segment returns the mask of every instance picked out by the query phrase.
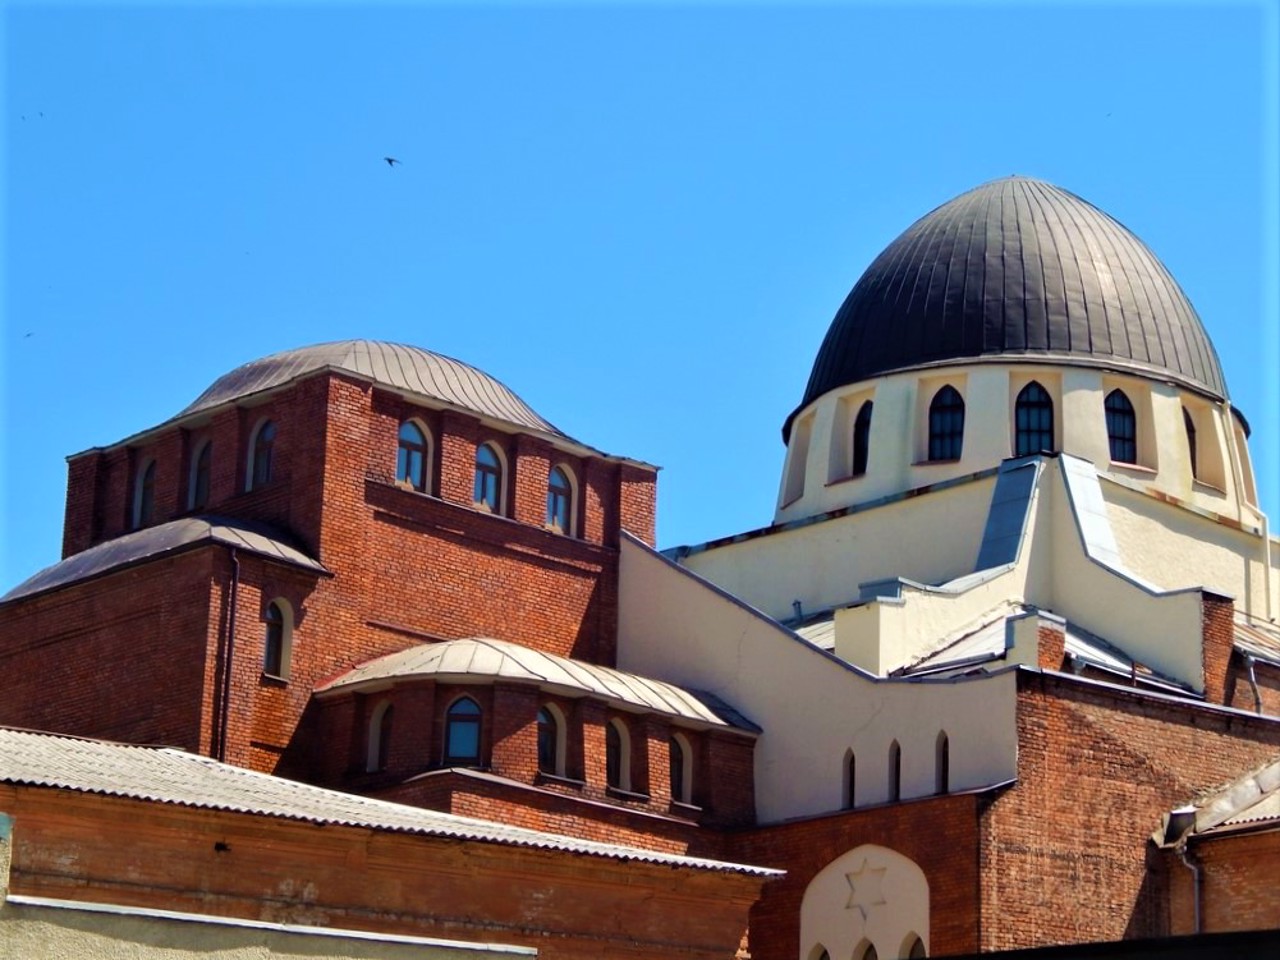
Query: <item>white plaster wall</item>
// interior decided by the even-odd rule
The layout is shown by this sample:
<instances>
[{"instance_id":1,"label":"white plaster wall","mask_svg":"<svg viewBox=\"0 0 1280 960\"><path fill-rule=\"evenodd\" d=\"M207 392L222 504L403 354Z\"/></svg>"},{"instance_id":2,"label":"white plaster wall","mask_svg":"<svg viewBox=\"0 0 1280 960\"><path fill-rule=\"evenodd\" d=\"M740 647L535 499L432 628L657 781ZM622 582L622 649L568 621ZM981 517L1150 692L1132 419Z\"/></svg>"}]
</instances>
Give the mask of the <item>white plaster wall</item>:
<instances>
[{"instance_id":1,"label":"white plaster wall","mask_svg":"<svg viewBox=\"0 0 1280 960\"><path fill-rule=\"evenodd\" d=\"M912 860L890 849L870 844L855 848L836 858L814 877L806 889L801 906L799 960L810 960L820 944L834 960L847 960L855 955L855 948L867 940L885 960L901 956L903 947L914 934L929 948L929 889L926 875Z\"/></svg>"},{"instance_id":2,"label":"white plaster wall","mask_svg":"<svg viewBox=\"0 0 1280 960\"><path fill-rule=\"evenodd\" d=\"M843 807L844 757L851 747L858 758L857 803L870 804L888 799L888 746L896 738L902 747L902 798L932 794L935 783L935 743L940 729L949 735L952 790L974 788L1011 779L1016 775L1016 690L1014 673L951 681L919 682L875 681L800 640L628 538L621 549L618 667L713 693L739 709L765 730L756 746L756 800L762 823L830 811Z\"/></svg>"},{"instance_id":3,"label":"white plaster wall","mask_svg":"<svg viewBox=\"0 0 1280 960\"><path fill-rule=\"evenodd\" d=\"M681 559L680 563L778 620L793 618L792 600L800 599L804 611L813 612L858 600L860 583L896 575L928 583L942 581L971 572L978 553L995 478L988 477L967 484L876 507L858 513L701 551Z\"/></svg>"}]
</instances>

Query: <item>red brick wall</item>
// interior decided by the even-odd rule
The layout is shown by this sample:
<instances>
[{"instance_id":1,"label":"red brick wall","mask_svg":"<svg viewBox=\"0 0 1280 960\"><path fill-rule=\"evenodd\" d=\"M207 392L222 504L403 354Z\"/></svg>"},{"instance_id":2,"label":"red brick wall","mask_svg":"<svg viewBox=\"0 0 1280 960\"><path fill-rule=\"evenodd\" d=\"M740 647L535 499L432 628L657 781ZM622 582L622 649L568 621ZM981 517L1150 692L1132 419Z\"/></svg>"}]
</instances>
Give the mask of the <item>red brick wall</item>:
<instances>
[{"instance_id":1,"label":"red brick wall","mask_svg":"<svg viewBox=\"0 0 1280 960\"><path fill-rule=\"evenodd\" d=\"M311 824L239 813L203 810L47 789L0 785L0 808L14 817L12 894L55 897L291 923L532 946L544 960L594 960L598 958L724 960L737 950L750 906L763 884L761 878L498 844Z\"/></svg>"},{"instance_id":2,"label":"red brick wall","mask_svg":"<svg viewBox=\"0 0 1280 960\"><path fill-rule=\"evenodd\" d=\"M929 887L931 956L976 951L980 940L976 905L978 889L978 796L952 795L838 813L745 831L727 836L723 855L727 860L785 869L787 877L769 883L760 902L751 911L750 950L753 960L795 960L800 944L800 909L807 886L826 865L846 852L869 842L890 848L914 861L924 871Z\"/></svg>"},{"instance_id":3,"label":"red brick wall","mask_svg":"<svg viewBox=\"0 0 1280 960\"><path fill-rule=\"evenodd\" d=\"M1247 831L1197 839L1190 844L1189 858L1201 866L1201 932L1210 933L1280 928L1280 884L1275 883L1275 864L1280 862L1280 832L1273 828L1262 831ZM1194 933L1195 912L1193 875L1173 850L1161 851L1161 865L1167 875L1169 895L1169 932L1175 936Z\"/></svg>"},{"instance_id":4,"label":"red brick wall","mask_svg":"<svg viewBox=\"0 0 1280 960\"><path fill-rule=\"evenodd\" d=\"M1261 661L1254 661L1253 678L1257 685L1256 695L1250 679L1248 665L1242 656L1232 658L1226 689L1231 697L1230 706L1252 712L1260 712L1273 716L1280 716L1280 668Z\"/></svg>"},{"instance_id":5,"label":"red brick wall","mask_svg":"<svg viewBox=\"0 0 1280 960\"><path fill-rule=\"evenodd\" d=\"M1280 723L1163 701L1122 689L1107 689L1070 678L1019 673L1018 736L1018 784L997 797L982 816L982 950L992 950L1167 934L1158 880L1148 865L1148 840L1164 812L1274 755L1280 745Z\"/></svg>"},{"instance_id":6,"label":"red brick wall","mask_svg":"<svg viewBox=\"0 0 1280 960\"><path fill-rule=\"evenodd\" d=\"M1202 654L1205 679L1205 697L1208 702L1227 705L1232 699L1228 686L1231 679L1230 665L1234 640L1234 602L1229 598L1202 591L1202 633L1203 637Z\"/></svg>"}]
</instances>

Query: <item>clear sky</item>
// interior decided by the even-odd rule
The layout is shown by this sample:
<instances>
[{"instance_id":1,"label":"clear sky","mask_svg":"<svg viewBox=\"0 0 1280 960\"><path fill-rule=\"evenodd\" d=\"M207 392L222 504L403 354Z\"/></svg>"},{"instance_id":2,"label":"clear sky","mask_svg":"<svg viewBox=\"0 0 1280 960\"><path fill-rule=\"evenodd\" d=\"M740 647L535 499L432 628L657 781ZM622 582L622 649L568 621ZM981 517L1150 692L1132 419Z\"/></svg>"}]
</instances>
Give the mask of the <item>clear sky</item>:
<instances>
[{"instance_id":1,"label":"clear sky","mask_svg":"<svg viewBox=\"0 0 1280 960\"><path fill-rule=\"evenodd\" d=\"M392 4L116 5L7 2L3 8L3 324L0 328L0 593L59 557L67 454L116 441L172 416L227 369L276 351L328 339L369 338L408 342L467 361L501 379L562 430L604 450L659 464L659 544L694 543L769 523L782 462L781 423L801 397L813 358L837 306L876 253L921 214L981 182L1015 173L1046 179L1095 203L1139 234L1182 283L1218 347L1233 400L1254 426L1252 450L1265 510L1278 514L1278 376L1277 3L1188 4Z\"/></svg>"}]
</instances>

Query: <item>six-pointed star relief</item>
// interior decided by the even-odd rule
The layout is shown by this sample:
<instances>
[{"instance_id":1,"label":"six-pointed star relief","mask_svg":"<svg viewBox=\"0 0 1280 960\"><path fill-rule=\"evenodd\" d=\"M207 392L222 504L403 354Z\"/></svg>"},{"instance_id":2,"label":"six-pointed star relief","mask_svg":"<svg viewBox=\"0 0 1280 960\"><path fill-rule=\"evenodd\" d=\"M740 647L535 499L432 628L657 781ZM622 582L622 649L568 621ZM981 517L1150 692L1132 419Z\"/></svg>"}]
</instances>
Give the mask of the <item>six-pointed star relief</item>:
<instances>
[{"instance_id":1,"label":"six-pointed star relief","mask_svg":"<svg viewBox=\"0 0 1280 960\"><path fill-rule=\"evenodd\" d=\"M885 868L869 868L865 859L858 869L845 875L851 890L846 909L858 908L865 922L868 917L869 909L886 903L882 889L883 878L886 872Z\"/></svg>"}]
</instances>

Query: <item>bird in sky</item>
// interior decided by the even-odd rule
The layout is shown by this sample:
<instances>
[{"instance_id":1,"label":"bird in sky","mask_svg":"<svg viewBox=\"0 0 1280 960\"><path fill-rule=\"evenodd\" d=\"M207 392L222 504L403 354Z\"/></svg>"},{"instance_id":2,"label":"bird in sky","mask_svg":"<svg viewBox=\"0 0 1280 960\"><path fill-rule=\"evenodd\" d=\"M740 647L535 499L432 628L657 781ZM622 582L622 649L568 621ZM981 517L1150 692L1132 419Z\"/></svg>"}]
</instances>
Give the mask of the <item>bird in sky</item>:
<instances>
[{"instance_id":1,"label":"bird in sky","mask_svg":"<svg viewBox=\"0 0 1280 960\"><path fill-rule=\"evenodd\" d=\"M393 157L388 156L383 158L389 167L395 167L393 166L402 162Z\"/></svg>"}]
</instances>

